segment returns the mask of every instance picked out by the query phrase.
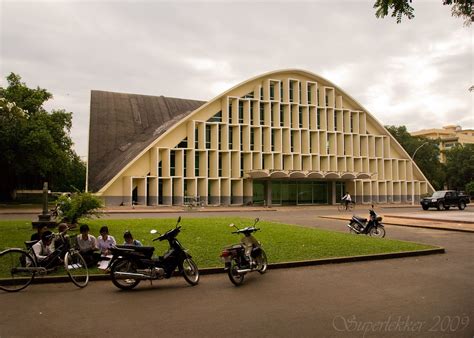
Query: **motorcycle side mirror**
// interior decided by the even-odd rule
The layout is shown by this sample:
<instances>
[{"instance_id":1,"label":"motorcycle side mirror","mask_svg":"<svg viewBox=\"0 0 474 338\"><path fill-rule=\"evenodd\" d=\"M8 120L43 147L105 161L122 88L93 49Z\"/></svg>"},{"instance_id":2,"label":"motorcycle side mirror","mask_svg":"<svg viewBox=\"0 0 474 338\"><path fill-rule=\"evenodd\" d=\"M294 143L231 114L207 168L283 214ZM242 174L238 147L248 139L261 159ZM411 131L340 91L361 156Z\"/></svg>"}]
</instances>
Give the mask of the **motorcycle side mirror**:
<instances>
[{"instance_id":1,"label":"motorcycle side mirror","mask_svg":"<svg viewBox=\"0 0 474 338\"><path fill-rule=\"evenodd\" d=\"M228 227L232 227L236 226L232 223L228 225L230 226Z\"/></svg>"},{"instance_id":2,"label":"motorcycle side mirror","mask_svg":"<svg viewBox=\"0 0 474 338\"><path fill-rule=\"evenodd\" d=\"M374 205L373 204L371 205L372 209L374 209Z\"/></svg>"},{"instance_id":3,"label":"motorcycle side mirror","mask_svg":"<svg viewBox=\"0 0 474 338\"><path fill-rule=\"evenodd\" d=\"M255 224L259 222L259 218L256 218L255 220Z\"/></svg>"},{"instance_id":4,"label":"motorcycle side mirror","mask_svg":"<svg viewBox=\"0 0 474 338\"><path fill-rule=\"evenodd\" d=\"M181 220L181 216L179 216L175 227L177 227Z\"/></svg>"}]
</instances>

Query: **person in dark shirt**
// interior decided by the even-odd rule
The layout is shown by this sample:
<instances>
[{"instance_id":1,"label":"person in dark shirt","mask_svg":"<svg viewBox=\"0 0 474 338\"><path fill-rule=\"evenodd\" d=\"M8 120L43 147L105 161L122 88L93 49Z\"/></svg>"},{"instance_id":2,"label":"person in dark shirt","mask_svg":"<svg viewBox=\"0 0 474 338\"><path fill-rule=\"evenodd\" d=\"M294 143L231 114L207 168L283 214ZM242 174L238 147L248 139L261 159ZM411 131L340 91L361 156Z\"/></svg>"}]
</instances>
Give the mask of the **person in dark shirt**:
<instances>
[{"instance_id":1,"label":"person in dark shirt","mask_svg":"<svg viewBox=\"0 0 474 338\"><path fill-rule=\"evenodd\" d=\"M39 241L41 238L42 233L48 230L48 228L45 224L44 226L39 226L35 229L37 229L37 232L31 235L30 241Z\"/></svg>"}]
</instances>

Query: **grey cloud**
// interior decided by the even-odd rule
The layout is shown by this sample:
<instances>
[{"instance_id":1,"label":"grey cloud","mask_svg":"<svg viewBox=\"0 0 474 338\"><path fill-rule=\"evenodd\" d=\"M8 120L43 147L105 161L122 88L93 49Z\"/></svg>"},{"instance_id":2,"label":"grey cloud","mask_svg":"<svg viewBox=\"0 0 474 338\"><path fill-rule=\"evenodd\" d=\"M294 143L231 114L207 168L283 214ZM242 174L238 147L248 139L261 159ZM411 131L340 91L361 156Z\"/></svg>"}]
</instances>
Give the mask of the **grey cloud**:
<instances>
[{"instance_id":1,"label":"grey cloud","mask_svg":"<svg viewBox=\"0 0 474 338\"><path fill-rule=\"evenodd\" d=\"M436 43L450 41L453 31L460 30L468 34L461 21L451 18L449 10L438 2L416 2L416 19L397 25L391 17L381 21L375 18L372 1L262 2L130 2L110 1L57 2L3 2L2 7L1 39L2 77L13 71L19 73L29 85L47 88L57 97L49 106L74 111L73 137L79 155L86 155L90 97L90 89L96 89L207 100L215 96L211 85L219 83L235 84L262 73L283 68L302 68L318 74L339 72L341 79L328 79L343 89L371 111L383 124L404 124L415 130L417 126L438 127L446 121L460 120L465 128L474 127L474 121L465 117L473 114L469 93L463 88L465 81L472 81L472 47L459 52L454 51L434 58L430 49ZM401 57L428 58L439 74L437 81L427 85L426 92L433 97L443 97L459 104L448 108L441 122L429 117L429 111L424 111L420 101L409 102L396 114L386 113L394 106L412 99L413 85L407 78L416 78L418 73L408 74L406 69L394 69L394 62ZM386 88L393 94L386 106L375 106L368 91L374 88ZM196 69L187 60L191 59L209 60L226 65L226 73L220 69Z\"/></svg>"}]
</instances>

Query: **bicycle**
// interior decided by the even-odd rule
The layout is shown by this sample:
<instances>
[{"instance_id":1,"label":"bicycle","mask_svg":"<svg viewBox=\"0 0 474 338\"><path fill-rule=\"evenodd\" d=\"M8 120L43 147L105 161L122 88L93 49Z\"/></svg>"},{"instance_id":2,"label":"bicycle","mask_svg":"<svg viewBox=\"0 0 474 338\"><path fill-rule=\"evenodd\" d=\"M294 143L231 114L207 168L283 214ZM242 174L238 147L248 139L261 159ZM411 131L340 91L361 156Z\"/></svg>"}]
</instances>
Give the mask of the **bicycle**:
<instances>
[{"instance_id":1,"label":"bicycle","mask_svg":"<svg viewBox=\"0 0 474 338\"><path fill-rule=\"evenodd\" d=\"M349 201L346 207L346 201L341 201L339 205L338 206L338 211L342 212L343 211L352 211L355 207L355 203L353 201Z\"/></svg>"},{"instance_id":2,"label":"bicycle","mask_svg":"<svg viewBox=\"0 0 474 338\"><path fill-rule=\"evenodd\" d=\"M200 196L186 196L185 199L184 203L185 207L189 210L191 210L194 208L201 207L202 209L203 205L203 201L201 201Z\"/></svg>"},{"instance_id":3,"label":"bicycle","mask_svg":"<svg viewBox=\"0 0 474 338\"><path fill-rule=\"evenodd\" d=\"M77 249L71 247L65 233L61 233L57 239L61 241L60 246L56 249L42 261L38 261L32 247L37 241L26 241L25 244L28 250L17 248L10 248L0 252L0 289L7 292L17 292L24 289L31 284L36 275L44 275L57 270L62 264L70 279L77 287L82 288L86 287L89 280L89 274L86 262ZM61 265L56 263L61 261Z\"/></svg>"}]
</instances>

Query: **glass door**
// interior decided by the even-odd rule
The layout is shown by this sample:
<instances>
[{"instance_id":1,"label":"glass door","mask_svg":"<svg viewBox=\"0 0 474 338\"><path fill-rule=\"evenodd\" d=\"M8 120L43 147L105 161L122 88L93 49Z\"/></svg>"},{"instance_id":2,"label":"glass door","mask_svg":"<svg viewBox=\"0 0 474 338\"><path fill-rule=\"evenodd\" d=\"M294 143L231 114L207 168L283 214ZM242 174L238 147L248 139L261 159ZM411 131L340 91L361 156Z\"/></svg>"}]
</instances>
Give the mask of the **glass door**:
<instances>
[{"instance_id":1,"label":"glass door","mask_svg":"<svg viewBox=\"0 0 474 338\"><path fill-rule=\"evenodd\" d=\"M264 204L264 182L254 181L253 186L253 204L262 205Z\"/></svg>"},{"instance_id":2,"label":"glass door","mask_svg":"<svg viewBox=\"0 0 474 338\"><path fill-rule=\"evenodd\" d=\"M281 183L281 187L282 205L296 205L297 203L297 184L298 183L289 181L290 182L283 182Z\"/></svg>"},{"instance_id":3,"label":"glass door","mask_svg":"<svg viewBox=\"0 0 474 338\"><path fill-rule=\"evenodd\" d=\"M312 192L312 182L310 181L308 182L302 182L298 183L298 199L297 203L301 205L302 204L311 204L313 203Z\"/></svg>"}]
</instances>

